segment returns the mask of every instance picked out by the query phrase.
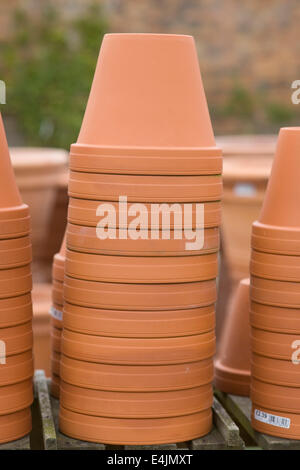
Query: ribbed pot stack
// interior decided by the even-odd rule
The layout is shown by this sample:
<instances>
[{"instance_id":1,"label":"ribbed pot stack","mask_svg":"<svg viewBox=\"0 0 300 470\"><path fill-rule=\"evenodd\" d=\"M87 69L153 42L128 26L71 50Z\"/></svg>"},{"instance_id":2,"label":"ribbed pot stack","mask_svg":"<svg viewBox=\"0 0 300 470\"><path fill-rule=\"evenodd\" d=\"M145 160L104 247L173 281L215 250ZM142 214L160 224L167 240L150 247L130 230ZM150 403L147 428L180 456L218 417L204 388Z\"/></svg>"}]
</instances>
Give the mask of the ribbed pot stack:
<instances>
[{"instance_id":1,"label":"ribbed pot stack","mask_svg":"<svg viewBox=\"0 0 300 470\"><path fill-rule=\"evenodd\" d=\"M31 260L30 219L28 207L22 201L16 183L10 159L6 137L1 115L0 116L0 443L17 440L30 432L31 428L31 413L30 409L33 399L32 379L33 375L33 365L32 348L33 344L31 291L32 287L31 266Z\"/></svg>"},{"instance_id":2,"label":"ribbed pot stack","mask_svg":"<svg viewBox=\"0 0 300 470\"><path fill-rule=\"evenodd\" d=\"M77 143L71 146L70 156L69 205L66 248L61 375L60 429L64 433L78 439L114 444L151 444L180 442L204 435L210 431L212 422L212 393L216 286L219 239L222 158L220 149L216 147L199 69L195 45L192 37L186 36L147 34L111 34L104 37L85 114ZM205 239L196 244L178 235L188 207L192 216L184 227ZM164 217L172 203L174 212L168 233ZM164 202L163 215L153 223L152 214ZM200 217L204 206L204 222Z\"/></svg>"},{"instance_id":3,"label":"ribbed pot stack","mask_svg":"<svg viewBox=\"0 0 300 470\"><path fill-rule=\"evenodd\" d=\"M284 128L280 130L275 158L262 209L259 220L253 224L252 237L251 276L251 314L250 318L252 329L252 373L251 396L253 404L252 417L253 427L260 432L285 438L300 439L300 263L300 187L299 183L300 167L300 127L295 128Z\"/></svg>"}]
</instances>

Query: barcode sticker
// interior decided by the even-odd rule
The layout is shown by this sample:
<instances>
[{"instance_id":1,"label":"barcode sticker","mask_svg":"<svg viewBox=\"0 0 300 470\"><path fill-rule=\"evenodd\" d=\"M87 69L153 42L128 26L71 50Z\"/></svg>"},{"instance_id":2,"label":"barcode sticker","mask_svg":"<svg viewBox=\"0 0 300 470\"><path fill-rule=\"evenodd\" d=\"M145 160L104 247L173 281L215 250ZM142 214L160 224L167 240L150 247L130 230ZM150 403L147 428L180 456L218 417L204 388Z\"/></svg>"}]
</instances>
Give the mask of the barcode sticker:
<instances>
[{"instance_id":1,"label":"barcode sticker","mask_svg":"<svg viewBox=\"0 0 300 470\"><path fill-rule=\"evenodd\" d=\"M60 321L64 320L63 319L63 312L60 310L59 310L52 306L50 309L50 312L49 312L52 317Z\"/></svg>"},{"instance_id":2,"label":"barcode sticker","mask_svg":"<svg viewBox=\"0 0 300 470\"><path fill-rule=\"evenodd\" d=\"M255 409L254 414L254 418L259 421L270 425L282 428L289 429L291 423L289 418L271 414L257 409Z\"/></svg>"}]
</instances>

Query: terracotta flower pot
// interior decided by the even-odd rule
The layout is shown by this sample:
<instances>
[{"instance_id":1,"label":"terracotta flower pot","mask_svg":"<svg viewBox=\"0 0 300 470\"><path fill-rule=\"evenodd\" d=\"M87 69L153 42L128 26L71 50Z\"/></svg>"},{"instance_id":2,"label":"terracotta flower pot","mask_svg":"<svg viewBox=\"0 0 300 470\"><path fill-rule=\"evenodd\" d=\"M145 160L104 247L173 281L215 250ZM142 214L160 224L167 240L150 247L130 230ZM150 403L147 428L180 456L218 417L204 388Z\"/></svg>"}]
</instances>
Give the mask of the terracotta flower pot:
<instances>
[{"instance_id":1,"label":"terracotta flower pot","mask_svg":"<svg viewBox=\"0 0 300 470\"><path fill-rule=\"evenodd\" d=\"M250 335L249 312L249 279L243 279L240 283L232 301L226 320L218 350L218 355L215 361L215 386L221 391L237 395L249 395L250 389L250 374L251 356Z\"/></svg>"},{"instance_id":2,"label":"terracotta flower pot","mask_svg":"<svg viewBox=\"0 0 300 470\"><path fill-rule=\"evenodd\" d=\"M16 297L0 299L0 328L10 327L26 323L32 320L32 309L31 294L27 294Z\"/></svg>"},{"instance_id":3,"label":"terracotta flower pot","mask_svg":"<svg viewBox=\"0 0 300 470\"><path fill-rule=\"evenodd\" d=\"M273 332L252 328L251 345L253 353L254 352L257 354L276 359L279 359L288 361L292 361L292 355L294 351L292 346L294 342L299 340L299 334L285 334L281 333Z\"/></svg>"},{"instance_id":4,"label":"terracotta flower pot","mask_svg":"<svg viewBox=\"0 0 300 470\"><path fill-rule=\"evenodd\" d=\"M55 351L52 351L51 360L51 370L52 374L59 376L60 376L60 366L61 354Z\"/></svg>"},{"instance_id":5,"label":"terracotta flower pot","mask_svg":"<svg viewBox=\"0 0 300 470\"><path fill-rule=\"evenodd\" d=\"M23 382L18 383L4 386L0 387L0 415L5 415L19 411L23 410L31 405L33 401L33 389L32 380L30 379Z\"/></svg>"},{"instance_id":6,"label":"terracotta flower pot","mask_svg":"<svg viewBox=\"0 0 300 470\"><path fill-rule=\"evenodd\" d=\"M49 311L51 318L51 325L56 328L61 329L63 328L63 305L57 305L55 304L51 306Z\"/></svg>"},{"instance_id":7,"label":"terracotta flower pot","mask_svg":"<svg viewBox=\"0 0 300 470\"><path fill-rule=\"evenodd\" d=\"M63 304L63 292L64 286L62 281L58 281L54 279L52 281L52 302L57 306L62 306Z\"/></svg>"},{"instance_id":8,"label":"terracotta flower pot","mask_svg":"<svg viewBox=\"0 0 300 470\"><path fill-rule=\"evenodd\" d=\"M71 277L93 281L99 281L115 283L153 283L157 284L164 283L175 283L194 282L213 279L217 277L217 253L197 256L171 257L137 257L97 255L83 253L67 250L66 255L66 273Z\"/></svg>"},{"instance_id":9,"label":"terracotta flower pot","mask_svg":"<svg viewBox=\"0 0 300 470\"><path fill-rule=\"evenodd\" d=\"M216 284L215 280L191 283L173 284L133 284L98 282L87 281L66 276L64 286L64 297L67 302L88 307L104 309L129 310L167 310L184 309L207 306L213 304L216 300Z\"/></svg>"},{"instance_id":10,"label":"terracotta flower pot","mask_svg":"<svg viewBox=\"0 0 300 470\"><path fill-rule=\"evenodd\" d=\"M300 381L299 366L294 364L291 360L286 361L253 354L252 359L251 370L252 376L265 382L271 383L288 387L300 387Z\"/></svg>"},{"instance_id":11,"label":"terracotta flower pot","mask_svg":"<svg viewBox=\"0 0 300 470\"><path fill-rule=\"evenodd\" d=\"M130 239L130 232L126 240L121 239L119 229L116 229L116 239L108 238L104 240L98 238L95 227L85 227L76 225L68 224L67 233L68 248L73 251L96 254L130 256L179 256L214 253L219 250L219 228L198 229L199 239L202 235L204 242L204 246L197 250L188 250L186 244L190 242L185 236L184 231L182 234L182 239L179 240L174 238L174 231L170 231L169 239L163 239L163 232L160 231L158 240L151 239L151 230L143 231L143 235L147 239Z\"/></svg>"},{"instance_id":12,"label":"terracotta flower pot","mask_svg":"<svg viewBox=\"0 0 300 470\"><path fill-rule=\"evenodd\" d=\"M201 412L184 416L167 418L125 419L90 416L72 412L64 409L61 405L59 418L60 428L61 432L74 438L86 441L99 442L118 445L139 445L171 443L188 441L195 438L200 437L210 432L212 425L212 415L211 408Z\"/></svg>"},{"instance_id":13,"label":"terracotta flower pot","mask_svg":"<svg viewBox=\"0 0 300 470\"><path fill-rule=\"evenodd\" d=\"M84 199L70 198L68 209L68 222L77 225L96 227L101 221L96 213L99 205L100 204L104 203L104 201L96 201ZM221 202L204 202L204 227L207 228L220 226L221 222ZM116 214L117 225L121 228L125 226L119 222L119 202L110 201L109 204L113 206ZM148 203L144 203L147 210L146 214L148 222L148 226L151 226L151 205ZM196 207L194 203L191 208L192 218L192 228L195 228L196 220ZM170 229L179 228L176 222L176 218L171 216L170 225ZM128 225L136 217L128 215ZM183 204L180 204L180 214L184 214L184 208ZM162 229L162 216L159 219L159 228ZM144 220L145 215L142 211L143 218Z\"/></svg>"},{"instance_id":14,"label":"terracotta flower pot","mask_svg":"<svg viewBox=\"0 0 300 470\"><path fill-rule=\"evenodd\" d=\"M63 408L76 412L94 416L118 418L157 418L182 416L191 414L206 410L212 406L213 396L211 383L197 388L175 391L151 392L119 392L113 391L93 390L86 388L82 388L66 383L62 381L60 394L61 404Z\"/></svg>"},{"instance_id":15,"label":"terracotta flower pot","mask_svg":"<svg viewBox=\"0 0 300 470\"><path fill-rule=\"evenodd\" d=\"M52 268L52 278L56 281L64 282L65 259L66 249L66 233L65 233L60 250L57 254L54 255L53 263Z\"/></svg>"},{"instance_id":16,"label":"terracotta flower pot","mask_svg":"<svg viewBox=\"0 0 300 470\"><path fill-rule=\"evenodd\" d=\"M98 200L118 201L120 195L126 195L129 202L190 202L196 202L219 201L222 196L222 179L221 175L198 176L171 176L117 175L101 174L77 172L71 171L69 181L69 196L75 198Z\"/></svg>"},{"instance_id":17,"label":"terracotta flower pot","mask_svg":"<svg viewBox=\"0 0 300 470\"><path fill-rule=\"evenodd\" d=\"M29 236L25 236L27 237L15 238L17 239L0 240L0 269L6 269L13 268L26 265L30 263L32 259L32 255L31 244Z\"/></svg>"},{"instance_id":18,"label":"terracotta flower pot","mask_svg":"<svg viewBox=\"0 0 300 470\"><path fill-rule=\"evenodd\" d=\"M213 363L211 358L196 362L182 364L160 365L149 365L145 366L135 365L121 365L86 362L81 361L62 355L61 360L60 372L65 382L73 384L79 387L86 387L90 389L114 391L158 391L181 390L198 387L212 382L213 376Z\"/></svg>"},{"instance_id":19,"label":"terracotta flower pot","mask_svg":"<svg viewBox=\"0 0 300 470\"><path fill-rule=\"evenodd\" d=\"M0 388L8 385L25 381L32 378L33 374L33 357L32 352L33 351L29 350L20 354L9 356L6 359L6 364L1 364ZM1 329L0 331L0 337L1 335Z\"/></svg>"},{"instance_id":20,"label":"terracotta flower pot","mask_svg":"<svg viewBox=\"0 0 300 470\"><path fill-rule=\"evenodd\" d=\"M282 255L273 254L260 252L252 250L250 266L250 271L252 275L259 277L283 281L300 282L300 256Z\"/></svg>"},{"instance_id":21,"label":"terracotta flower pot","mask_svg":"<svg viewBox=\"0 0 300 470\"><path fill-rule=\"evenodd\" d=\"M52 327L51 330L51 350L59 353L61 352L61 342L62 330L54 327Z\"/></svg>"},{"instance_id":22,"label":"terracotta flower pot","mask_svg":"<svg viewBox=\"0 0 300 470\"><path fill-rule=\"evenodd\" d=\"M59 398L60 394L60 377L54 374L52 374L51 379L51 387L50 392L51 390L51 395L56 398Z\"/></svg>"},{"instance_id":23,"label":"terracotta flower pot","mask_svg":"<svg viewBox=\"0 0 300 470\"><path fill-rule=\"evenodd\" d=\"M77 333L64 328L62 337L63 341L63 354L76 359L91 362L97 362L123 365L154 365L175 364L192 362L196 362L213 356L215 349L215 339L214 330L200 335L196 335L185 337L145 339L135 338L119 338L113 337L95 336Z\"/></svg>"},{"instance_id":24,"label":"terracotta flower pot","mask_svg":"<svg viewBox=\"0 0 300 470\"><path fill-rule=\"evenodd\" d=\"M32 426L31 420L31 416L30 408L25 409L11 414L0 416L0 444L17 440L26 435L30 433Z\"/></svg>"},{"instance_id":25,"label":"terracotta flower pot","mask_svg":"<svg viewBox=\"0 0 300 470\"><path fill-rule=\"evenodd\" d=\"M299 388L295 388L276 385L274 384L266 383L256 379L253 379L251 383L251 398L253 402L264 407L278 411L282 412L295 413L299 413L300 405L300 397Z\"/></svg>"},{"instance_id":26,"label":"terracotta flower pot","mask_svg":"<svg viewBox=\"0 0 300 470\"><path fill-rule=\"evenodd\" d=\"M300 293L299 288L300 284L297 282L286 282L274 280L265 279L252 276L251 279L251 297L253 301L264 304L286 308L300 308Z\"/></svg>"},{"instance_id":27,"label":"terracotta flower pot","mask_svg":"<svg viewBox=\"0 0 300 470\"><path fill-rule=\"evenodd\" d=\"M32 282L31 269L30 265L20 267L11 269L0 270L0 299L22 295L30 292L32 287Z\"/></svg>"},{"instance_id":28,"label":"terracotta flower pot","mask_svg":"<svg viewBox=\"0 0 300 470\"><path fill-rule=\"evenodd\" d=\"M300 170L299 154L300 148L300 127L281 128L279 135L276 153L263 205L258 221L255 226L252 238L252 246L263 251L280 254L295 255L300 255L300 223L299 212L300 190L297 175Z\"/></svg>"},{"instance_id":29,"label":"terracotta flower pot","mask_svg":"<svg viewBox=\"0 0 300 470\"><path fill-rule=\"evenodd\" d=\"M33 305L33 322L34 344L35 368L45 370L46 375L48 376L50 372L50 333L51 329L49 312L51 304L51 283L35 283L32 293Z\"/></svg>"},{"instance_id":30,"label":"terracotta flower pot","mask_svg":"<svg viewBox=\"0 0 300 470\"><path fill-rule=\"evenodd\" d=\"M14 327L4 328L1 329L1 340L5 342L6 348L6 357L22 353L31 350L33 345L33 338L32 325L31 320L30 322L15 326Z\"/></svg>"},{"instance_id":31,"label":"terracotta flower pot","mask_svg":"<svg viewBox=\"0 0 300 470\"><path fill-rule=\"evenodd\" d=\"M251 302L250 313L250 322L253 327L258 328L265 330L272 331L280 333L287 333L298 334L300 331L300 309L286 308L260 304L255 302Z\"/></svg>"},{"instance_id":32,"label":"terracotta flower pot","mask_svg":"<svg viewBox=\"0 0 300 470\"><path fill-rule=\"evenodd\" d=\"M280 437L287 439L300 439L300 414L293 414L285 412L279 412L260 406L253 402L252 409L252 425L255 430L265 434Z\"/></svg>"},{"instance_id":33,"label":"terracotta flower pot","mask_svg":"<svg viewBox=\"0 0 300 470\"><path fill-rule=\"evenodd\" d=\"M200 334L212 330L215 325L215 314L214 305L206 307L183 310L147 311L102 310L93 308L87 308L70 304L66 302L64 306L64 327L73 331L90 335L144 338L186 336Z\"/></svg>"}]
</instances>

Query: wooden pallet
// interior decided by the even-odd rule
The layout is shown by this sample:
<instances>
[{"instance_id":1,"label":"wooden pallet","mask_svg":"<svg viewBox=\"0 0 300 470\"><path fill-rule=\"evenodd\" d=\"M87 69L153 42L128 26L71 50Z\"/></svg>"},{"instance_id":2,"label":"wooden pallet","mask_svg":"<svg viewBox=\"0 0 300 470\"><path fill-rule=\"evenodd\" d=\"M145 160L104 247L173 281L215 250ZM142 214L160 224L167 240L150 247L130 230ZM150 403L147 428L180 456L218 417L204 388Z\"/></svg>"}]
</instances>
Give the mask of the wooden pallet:
<instances>
[{"instance_id":1,"label":"wooden pallet","mask_svg":"<svg viewBox=\"0 0 300 470\"><path fill-rule=\"evenodd\" d=\"M217 391L215 393L219 400L242 430L249 438L249 440L254 442L254 446L249 446L248 448L254 447L252 448L267 450L300 450L300 440L291 440L259 433L252 428L251 421L251 410L252 406L250 398L246 397L232 395Z\"/></svg>"}]
</instances>

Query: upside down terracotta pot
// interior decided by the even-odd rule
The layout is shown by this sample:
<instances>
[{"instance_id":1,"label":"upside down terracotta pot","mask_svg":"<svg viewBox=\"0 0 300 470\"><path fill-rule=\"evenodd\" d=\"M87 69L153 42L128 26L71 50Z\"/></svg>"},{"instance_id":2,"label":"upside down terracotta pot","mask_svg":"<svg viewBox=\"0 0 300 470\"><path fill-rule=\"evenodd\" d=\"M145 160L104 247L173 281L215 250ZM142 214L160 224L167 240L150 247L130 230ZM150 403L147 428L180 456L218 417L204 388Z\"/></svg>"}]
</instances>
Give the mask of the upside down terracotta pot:
<instances>
[{"instance_id":1,"label":"upside down terracotta pot","mask_svg":"<svg viewBox=\"0 0 300 470\"><path fill-rule=\"evenodd\" d=\"M0 299L0 328L12 327L20 324L27 323L32 320L32 303L30 294L26 294L20 296L8 298Z\"/></svg>"},{"instance_id":2,"label":"upside down terracotta pot","mask_svg":"<svg viewBox=\"0 0 300 470\"><path fill-rule=\"evenodd\" d=\"M59 305L53 304L50 308L49 312L51 317L51 325L56 328L61 329L63 328L63 305Z\"/></svg>"},{"instance_id":3,"label":"upside down terracotta pot","mask_svg":"<svg viewBox=\"0 0 300 470\"><path fill-rule=\"evenodd\" d=\"M49 376L50 370L50 320L49 311L51 304L51 283L35 283L32 294L33 304L33 323L34 345L35 367L37 369L43 369L48 377Z\"/></svg>"},{"instance_id":4,"label":"upside down terracotta pot","mask_svg":"<svg viewBox=\"0 0 300 470\"><path fill-rule=\"evenodd\" d=\"M31 350L33 345L33 341L32 322L30 322L15 326L14 327L4 328L1 329L1 341L3 341L5 345L6 357L22 353Z\"/></svg>"},{"instance_id":5,"label":"upside down terracotta pot","mask_svg":"<svg viewBox=\"0 0 300 470\"><path fill-rule=\"evenodd\" d=\"M60 376L58 376L52 373L51 380L51 395L56 398L59 398L60 394Z\"/></svg>"},{"instance_id":6,"label":"upside down terracotta pot","mask_svg":"<svg viewBox=\"0 0 300 470\"><path fill-rule=\"evenodd\" d=\"M251 288L250 288L252 300L258 303L266 304L268 305L286 308L300 308L300 291L299 289L300 283L296 282L286 282L282 281L265 279L251 276Z\"/></svg>"},{"instance_id":7,"label":"upside down terracotta pot","mask_svg":"<svg viewBox=\"0 0 300 470\"><path fill-rule=\"evenodd\" d=\"M4 386L26 381L32 378L33 374L33 357L32 352L33 351L29 350L23 353L6 357L5 364L1 364L0 389Z\"/></svg>"},{"instance_id":8,"label":"upside down terracotta pot","mask_svg":"<svg viewBox=\"0 0 300 470\"><path fill-rule=\"evenodd\" d=\"M252 417L251 419L252 425L255 430L265 434L271 435L288 439L300 439L300 415L284 412L275 411L259 405L253 402L252 409Z\"/></svg>"},{"instance_id":9,"label":"upside down terracotta pot","mask_svg":"<svg viewBox=\"0 0 300 470\"><path fill-rule=\"evenodd\" d=\"M13 413L6 415L0 416L0 443L2 444L8 442L17 440L26 435L30 432L32 427L30 407L26 409Z\"/></svg>"},{"instance_id":10,"label":"upside down terracotta pot","mask_svg":"<svg viewBox=\"0 0 300 470\"><path fill-rule=\"evenodd\" d=\"M52 281L52 302L57 306L62 306L63 304L63 292L64 286L62 281L58 281L54 279Z\"/></svg>"},{"instance_id":11,"label":"upside down terracotta pot","mask_svg":"<svg viewBox=\"0 0 300 470\"><path fill-rule=\"evenodd\" d=\"M250 311L250 322L253 327L258 328L265 330L272 331L280 333L291 333L296 334L300 332L300 308L286 308L260 304L256 302L251 302Z\"/></svg>"},{"instance_id":12,"label":"upside down terracotta pot","mask_svg":"<svg viewBox=\"0 0 300 470\"><path fill-rule=\"evenodd\" d=\"M250 271L252 275L263 278L283 281L300 282L300 256L282 255L259 252L254 250L252 250L250 266Z\"/></svg>"},{"instance_id":13,"label":"upside down terracotta pot","mask_svg":"<svg viewBox=\"0 0 300 470\"><path fill-rule=\"evenodd\" d=\"M297 345L299 342L299 334L288 334L273 332L262 330L256 328L252 328L251 343L252 351L257 354L276 359L287 360L292 361L292 356L295 349L293 345Z\"/></svg>"},{"instance_id":14,"label":"upside down terracotta pot","mask_svg":"<svg viewBox=\"0 0 300 470\"><path fill-rule=\"evenodd\" d=\"M17 412L23 410L31 405L33 401L33 387L31 378L25 381L0 387L0 415L5 415Z\"/></svg>"},{"instance_id":15,"label":"upside down terracotta pot","mask_svg":"<svg viewBox=\"0 0 300 470\"><path fill-rule=\"evenodd\" d=\"M51 360L51 372L55 375L60 376L60 366L61 354L55 351L52 351Z\"/></svg>"},{"instance_id":16,"label":"upside down terracotta pot","mask_svg":"<svg viewBox=\"0 0 300 470\"><path fill-rule=\"evenodd\" d=\"M253 379L251 385L251 398L253 402L259 405L282 412L295 413L299 413L300 399L299 388L294 388L290 387L282 386L275 384L266 383L256 379Z\"/></svg>"},{"instance_id":17,"label":"upside down terracotta pot","mask_svg":"<svg viewBox=\"0 0 300 470\"><path fill-rule=\"evenodd\" d=\"M296 387L300 388L300 383L299 364L292 363L292 360L286 360L276 359L259 355L254 353L252 356L251 372L253 377L262 381L288 387Z\"/></svg>"},{"instance_id":18,"label":"upside down terracotta pot","mask_svg":"<svg viewBox=\"0 0 300 470\"><path fill-rule=\"evenodd\" d=\"M66 242L66 233L65 233L60 250L57 254L54 255L52 269L52 276L53 280L63 282L64 280L65 262Z\"/></svg>"},{"instance_id":19,"label":"upside down terracotta pot","mask_svg":"<svg viewBox=\"0 0 300 470\"><path fill-rule=\"evenodd\" d=\"M32 260L32 255L31 244L29 236L5 240L0 240L0 269L4 269L15 268L21 266L28 265Z\"/></svg>"},{"instance_id":20,"label":"upside down terracotta pot","mask_svg":"<svg viewBox=\"0 0 300 470\"><path fill-rule=\"evenodd\" d=\"M51 330L51 350L59 353L61 352L61 342L62 330L54 327L52 327Z\"/></svg>"},{"instance_id":21,"label":"upside down terracotta pot","mask_svg":"<svg viewBox=\"0 0 300 470\"><path fill-rule=\"evenodd\" d=\"M32 288L32 282L31 267L28 263L28 265L10 269L6 269L0 270L0 299L19 296L26 294L30 292Z\"/></svg>"}]
</instances>

